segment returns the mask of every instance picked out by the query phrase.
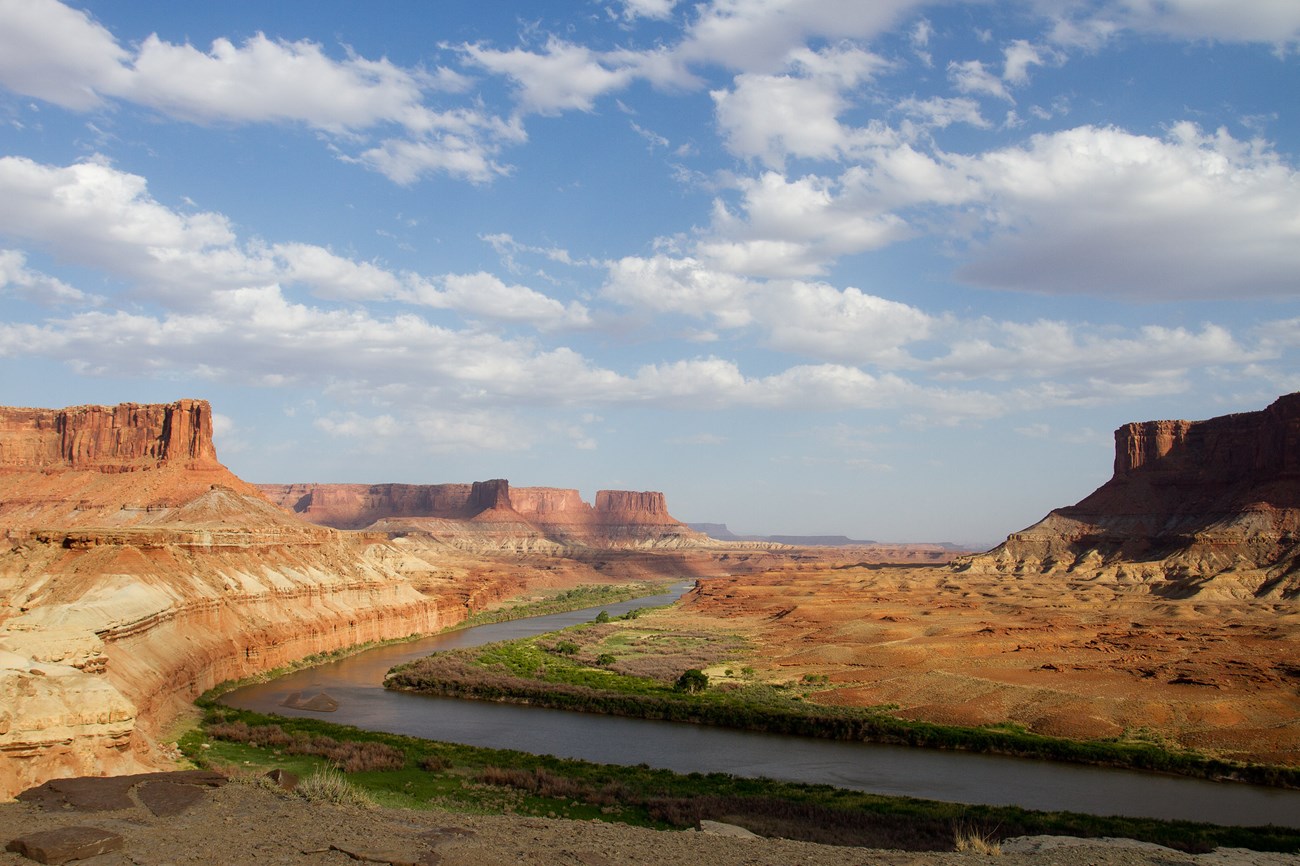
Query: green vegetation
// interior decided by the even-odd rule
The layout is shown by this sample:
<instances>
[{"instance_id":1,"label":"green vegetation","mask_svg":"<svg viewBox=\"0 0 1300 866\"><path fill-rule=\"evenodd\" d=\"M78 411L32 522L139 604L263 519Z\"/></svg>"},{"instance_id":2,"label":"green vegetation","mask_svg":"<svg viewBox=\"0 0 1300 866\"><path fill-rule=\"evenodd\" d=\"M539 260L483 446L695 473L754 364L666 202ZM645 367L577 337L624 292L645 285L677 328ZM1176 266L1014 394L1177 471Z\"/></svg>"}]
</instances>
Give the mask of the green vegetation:
<instances>
[{"instance_id":1,"label":"green vegetation","mask_svg":"<svg viewBox=\"0 0 1300 866\"><path fill-rule=\"evenodd\" d=\"M601 584L583 585L534 598L519 598L497 607L472 613L468 618L443 630L452 631L480 625L490 624L528 617L559 613L618 602L667 592L676 583L671 581L641 581L633 583ZM610 615L602 610L607 619Z\"/></svg>"},{"instance_id":2,"label":"green vegetation","mask_svg":"<svg viewBox=\"0 0 1300 866\"><path fill-rule=\"evenodd\" d=\"M1240 764L1173 747L1142 736L1083 741L1040 735L1013 723L967 728L900 718L892 714L893 707L848 707L817 704L808 697L827 687L822 676L805 677L801 682L774 685L750 680L752 669L743 668L745 679L724 678L712 687L703 670L743 654L745 641L729 634L657 630L650 625L614 623L582 625L559 633L438 654L393 669L384 683L389 688L464 698L481 699L660 720L683 721L782 734L958 750L1165 772L1204 778L1300 788L1300 770L1286 767Z\"/></svg>"},{"instance_id":3,"label":"green vegetation","mask_svg":"<svg viewBox=\"0 0 1300 866\"><path fill-rule=\"evenodd\" d=\"M334 725L314 719L286 719L207 704L204 730L191 731L180 745L200 765L255 774L279 767L307 778L333 763L321 754L289 754L293 743L308 743L328 754L371 755L389 769L376 769L362 763L343 777L349 791L341 791L337 778L321 780L325 798L359 795L383 806L596 819L662 828L686 828L705 818L740 823L759 833L828 843L922 850L952 850L956 839L978 839L991 846L1006 837L1029 834L1130 837L1189 851L1205 851L1220 846L1291 852L1300 851L1300 832L1267 828L1230 828L1196 823L1098 817L1069 813L1042 813L1007 807L974 806L881 796L832 788L710 774L681 775L642 766L621 767L435 742Z\"/></svg>"}]
</instances>

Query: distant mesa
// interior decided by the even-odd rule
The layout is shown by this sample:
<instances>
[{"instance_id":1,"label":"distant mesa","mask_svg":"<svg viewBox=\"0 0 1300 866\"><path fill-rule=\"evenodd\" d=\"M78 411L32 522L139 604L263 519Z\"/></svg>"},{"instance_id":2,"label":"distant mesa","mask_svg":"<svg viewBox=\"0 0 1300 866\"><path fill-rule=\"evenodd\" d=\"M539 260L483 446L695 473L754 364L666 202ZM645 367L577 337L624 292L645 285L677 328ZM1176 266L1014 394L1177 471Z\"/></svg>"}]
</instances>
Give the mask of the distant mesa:
<instances>
[{"instance_id":1,"label":"distant mesa","mask_svg":"<svg viewBox=\"0 0 1300 866\"><path fill-rule=\"evenodd\" d=\"M1232 596L1300 596L1300 392L1281 397L1265 409L1198 421L1150 421L1125 425L1115 432L1116 447L1113 478L1079 503L1052 511L1042 521L1010 536L1001 546L965 561L965 567L1017 573L1082 572L1122 579L1168 582L1155 590L1170 595L1216 592ZM1211 587L1206 578L1218 578Z\"/></svg>"},{"instance_id":2,"label":"distant mesa","mask_svg":"<svg viewBox=\"0 0 1300 866\"><path fill-rule=\"evenodd\" d=\"M259 484L259 489L268 499L307 521L339 529L370 529L395 535L407 532L427 533L461 547L477 549L504 544L538 549L547 545L611 548L707 547L711 540L670 516L662 492L605 490L597 491L594 507L583 500L576 489L540 487L513 488L502 478L468 484Z\"/></svg>"}]
</instances>

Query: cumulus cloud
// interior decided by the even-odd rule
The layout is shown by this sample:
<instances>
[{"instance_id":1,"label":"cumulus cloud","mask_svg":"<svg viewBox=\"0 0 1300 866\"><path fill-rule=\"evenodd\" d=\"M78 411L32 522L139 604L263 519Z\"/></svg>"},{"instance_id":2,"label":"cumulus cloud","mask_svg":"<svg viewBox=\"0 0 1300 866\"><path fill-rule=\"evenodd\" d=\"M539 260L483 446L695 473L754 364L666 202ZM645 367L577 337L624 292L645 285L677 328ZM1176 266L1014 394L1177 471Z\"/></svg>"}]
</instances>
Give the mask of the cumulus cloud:
<instances>
[{"instance_id":1,"label":"cumulus cloud","mask_svg":"<svg viewBox=\"0 0 1300 866\"><path fill-rule=\"evenodd\" d=\"M1186 122L1175 124L1163 138L1090 125L1031 137L1026 143L968 156L929 149L895 137L864 153L862 161L836 176L806 175L793 180L776 171L735 181L738 203L717 200L710 229L693 250L713 268L754 276L799 277L822 273L840 256L886 247L924 230L949 237L963 260L957 276L977 285L1043 293L1071 293L1152 299L1289 296L1300 264L1300 173L1263 141L1239 141L1223 130L1208 134Z\"/></svg>"},{"instance_id":2,"label":"cumulus cloud","mask_svg":"<svg viewBox=\"0 0 1300 866\"><path fill-rule=\"evenodd\" d=\"M130 50L87 14L52 0L0 0L0 84L15 92L42 99L73 110L87 110L115 100L132 103L184 120L200 123L291 123L328 133L347 159L369 166L404 184L434 171L482 182L508 170L494 160L502 145L522 141L522 130L509 122L466 107L442 112L429 106L429 94L464 88L464 77L445 69L432 74L353 54L336 60L315 42L272 39L258 32L240 44L219 37L206 51L189 44L171 44L152 33ZM353 141L372 130L394 126L406 131L404 138L389 138L357 155L345 153Z\"/></svg>"},{"instance_id":3,"label":"cumulus cloud","mask_svg":"<svg viewBox=\"0 0 1300 866\"><path fill-rule=\"evenodd\" d=\"M271 284L299 285L320 299L355 301L395 301L457 311L483 319L529 324L544 329L590 325L587 309L574 301L567 305L523 285L509 285L485 274L424 275L394 271L375 262L357 261L317 245L298 242L242 243L225 215L208 211L180 212L153 199L144 178L95 161L55 167L19 157L0 157L0 235L31 242L66 263L101 269L129 283L133 294L181 309L201 309L207 294L224 290ZM9 279L18 286L18 275Z\"/></svg>"},{"instance_id":4,"label":"cumulus cloud","mask_svg":"<svg viewBox=\"0 0 1300 866\"><path fill-rule=\"evenodd\" d=\"M736 184L742 197L735 211L719 199L715 204L710 236L697 245L697 255L711 260L721 269L750 275L774 277L802 277L821 273L829 261L846 254L881 248L911 235L910 229L900 217L885 211L868 198L857 197L854 190L828 178L808 174L793 181L776 172L765 172L761 177L741 179Z\"/></svg>"},{"instance_id":5,"label":"cumulus cloud","mask_svg":"<svg viewBox=\"0 0 1300 866\"><path fill-rule=\"evenodd\" d=\"M1067 292L1157 299L1292 295L1300 262L1300 174L1262 142L1241 142L1222 130L1207 135L1190 123L1179 123L1163 139L1089 126L1033 137L1028 144L951 162L978 183L987 206L988 245L976 248L959 275L978 284L1049 293Z\"/></svg>"},{"instance_id":6,"label":"cumulus cloud","mask_svg":"<svg viewBox=\"0 0 1300 866\"><path fill-rule=\"evenodd\" d=\"M747 299L757 290L753 283L737 275L712 269L693 257L675 258L662 254L647 258L630 256L608 263L607 278L601 292L603 297L624 305L661 313L679 313L698 318L711 317L722 327L735 328L747 325L752 318Z\"/></svg>"},{"instance_id":7,"label":"cumulus cloud","mask_svg":"<svg viewBox=\"0 0 1300 866\"><path fill-rule=\"evenodd\" d=\"M885 32L912 10L924 4L919 0L877 0L868 4L856 0L715 0L699 7L698 16L690 25L676 52L686 62L716 63L741 72L774 72L786 64L791 53L808 43L822 40L867 39Z\"/></svg>"},{"instance_id":8,"label":"cumulus cloud","mask_svg":"<svg viewBox=\"0 0 1300 866\"><path fill-rule=\"evenodd\" d=\"M441 284L441 289L428 282L417 287L415 295L418 302L433 307L451 309L471 315L501 321L527 323L544 330L562 327L582 327L592 324L587 307L574 301L567 305L525 286L505 283L495 276L484 272L471 274L451 274L434 281Z\"/></svg>"},{"instance_id":9,"label":"cumulus cloud","mask_svg":"<svg viewBox=\"0 0 1300 866\"><path fill-rule=\"evenodd\" d=\"M856 129L842 124L839 116L851 106L846 94L872 78L889 64L878 56L856 48L839 46L817 52L806 49L790 52L787 63L789 70L781 74L743 73L734 77L732 89L711 91L716 119L728 151L743 158L758 159L773 169L783 166L787 157L837 159L874 140L876 129Z\"/></svg>"},{"instance_id":10,"label":"cumulus cloud","mask_svg":"<svg viewBox=\"0 0 1300 866\"><path fill-rule=\"evenodd\" d=\"M100 300L54 277L28 268L25 254L17 250L0 249L0 296L9 295L43 306L52 306L64 304L98 304Z\"/></svg>"},{"instance_id":11,"label":"cumulus cloud","mask_svg":"<svg viewBox=\"0 0 1300 866\"><path fill-rule=\"evenodd\" d=\"M842 290L823 283L794 282L787 285L770 285L757 301L758 314L768 329L768 343L774 348L807 356L857 363L872 363L885 366L907 365L912 361L903 347L926 338L933 332L934 317L912 306L867 294L852 286Z\"/></svg>"}]
</instances>

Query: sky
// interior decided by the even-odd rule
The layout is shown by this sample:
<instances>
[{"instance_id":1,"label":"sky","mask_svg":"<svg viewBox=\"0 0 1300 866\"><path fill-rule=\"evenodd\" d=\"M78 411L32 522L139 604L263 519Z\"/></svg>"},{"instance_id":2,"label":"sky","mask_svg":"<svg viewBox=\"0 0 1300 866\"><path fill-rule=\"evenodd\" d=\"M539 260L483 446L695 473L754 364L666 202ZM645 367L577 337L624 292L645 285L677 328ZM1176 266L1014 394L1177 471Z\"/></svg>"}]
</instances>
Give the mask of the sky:
<instances>
[{"instance_id":1,"label":"sky","mask_svg":"<svg viewBox=\"0 0 1300 866\"><path fill-rule=\"evenodd\" d=\"M664 491L673 516L747 533L840 534L863 539L993 544L1110 478L1114 428L1131 421L1251 412L1300 387L1300 4L1292 0L952 0L533 0L179 4L154 0L0 0L0 404L47 407L202 398L213 404L219 458L249 482L447 483L506 477L514 485Z\"/></svg>"}]
</instances>

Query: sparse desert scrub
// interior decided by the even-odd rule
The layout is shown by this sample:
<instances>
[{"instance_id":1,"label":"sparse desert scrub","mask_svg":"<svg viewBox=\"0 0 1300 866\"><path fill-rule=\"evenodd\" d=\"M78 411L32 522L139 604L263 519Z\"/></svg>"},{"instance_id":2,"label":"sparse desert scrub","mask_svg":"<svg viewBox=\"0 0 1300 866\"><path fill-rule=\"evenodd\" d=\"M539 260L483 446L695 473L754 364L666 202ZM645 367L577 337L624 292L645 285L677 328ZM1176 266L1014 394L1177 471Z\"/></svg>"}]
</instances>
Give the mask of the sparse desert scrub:
<instances>
[{"instance_id":1,"label":"sparse desert scrub","mask_svg":"<svg viewBox=\"0 0 1300 866\"><path fill-rule=\"evenodd\" d=\"M366 792L351 783L339 770L327 766L320 768L300 782L295 790L298 795L311 802L324 802L336 805L364 808L372 808L376 805Z\"/></svg>"}]
</instances>

